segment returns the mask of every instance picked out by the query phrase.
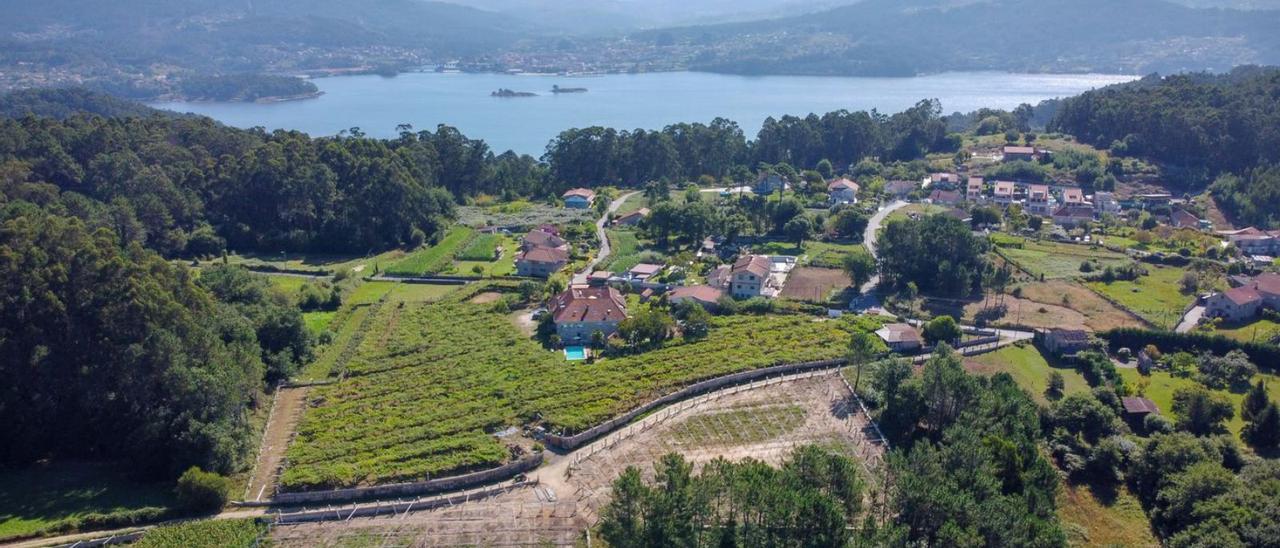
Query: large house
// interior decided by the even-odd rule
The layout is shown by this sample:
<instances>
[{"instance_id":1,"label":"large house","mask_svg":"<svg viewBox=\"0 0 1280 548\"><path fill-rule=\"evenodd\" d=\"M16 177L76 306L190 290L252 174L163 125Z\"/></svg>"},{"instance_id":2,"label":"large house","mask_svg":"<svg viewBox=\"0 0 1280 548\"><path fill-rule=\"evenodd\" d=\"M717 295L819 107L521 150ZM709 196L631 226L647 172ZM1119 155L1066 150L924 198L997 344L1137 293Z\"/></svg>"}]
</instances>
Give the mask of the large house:
<instances>
[{"instance_id":1,"label":"large house","mask_svg":"<svg viewBox=\"0 0 1280 548\"><path fill-rule=\"evenodd\" d=\"M537 229L526 234L521 244L521 251L515 256L516 271L519 276L548 278L566 266L569 261L568 242L547 230Z\"/></svg>"},{"instance_id":2,"label":"large house","mask_svg":"<svg viewBox=\"0 0 1280 548\"><path fill-rule=\"evenodd\" d=\"M970 176L967 183L965 197L967 201L977 203L984 201L984 179L980 176Z\"/></svg>"},{"instance_id":3,"label":"large house","mask_svg":"<svg viewBox=\"0 0 1280 548\"><path fill-rule=\"evenodd\" d=\"M761 255L743 255L735 263L730 272L730 293L736 298L750 298L764 295L771 276L772 262L769 257Z\"/></svg>"},{"instance_id":4,"label":"large house","mask_svg":"<svg viewBox=\"0 0 1280 548\"><path fill-rule=\"evenodd\" d=\"M520 251L516 256L515 262L518 276L548 278L565 267L569 261L569 252L564 249L549 247L533 247Z\"/></svg>"},{"instance_id":5,"label":"large house","mask_svg":"<svg viewBox=\"0 0 1280 548\"><path fill-rule=\"evenodd\" d=\"M590 342L594 333L599 332L607 338L617 332L619 324L627 317L624 297L613 287L601 287L573 286L554 298L549 309L558 335L563 343L583 343Z\"/></svg>"},{"instance_id":6,"label":"large house","mask_svg":"<svg viewBox=\"0 0 1280 548\"><path fill-rule=\"evenodd\" d=\"M1220 232L1221 235L1226 236L1229 241L1247 255L1275 255L1280 254L1280 231L1265 231L1252 227L1238 230Z\"/></svg>"},{"instance_id":7,"label":"large house","mask_svg":"<svg viewBox=\"0 0 1280 548\"><path fill-rule=\"evenodd\" d=\"M1119 202L1112 192L1096 192L1094 196L1094 204L1100 214L1117 214L1121 212L1122 208Z\"/></svg>"},{"instance_id":8,"label":"large house","mask_svg":"<svg viewBox=\"0 0 1280 548\"><path fill-rule=\"evenodd\" d=\"M829 196L829 201L834 204L852 204L857 203L857 196L859 189L859 185L855 182L846 178L841 178L829 183L827 188Z\"/></svg>"},{"instance_id":9,"label":"large house","mask_svg":"<svg viewBox=\"0 0 1280 548\"><path fill-rule=\"evenodd\" d=\"M640 282L647 282L653 277L662 271L665 267L660 264L640 263L631 268L628 272L628 278L633 281Z\"/></svg>"},{"instance_id":10,"label":"large house","mask_svg":"<svg viewBox=\"0 0 1280 548\"><path fill-rule=\"evenodd\" d=\"M593 204L596 198L596 193L590 189L582 188L577 188L565 192L562 196L566 208L577 209L589 209Z\"/></svg>"},{"instance_id":11,"label":"large house","mask_svg":"<svg viewBox=\"0 0 1280 548\"><path fill-rule=\"evenodd\" d=\"M1051 193L1048 185L1038 184L1032 184L1027 187L1026 209L1029 213L1040 216L1047 216L1051 215L1057 205L1056 201Z\"/></svg>"},{"instance_id":12,"label":"large house","mask_svg":"<svg viewBox=\"0 0 1280 548\"><path fill-rule=\"evenodd\" d=\"M928 199L930 203L942 205L953 205L958 204L963 201L962 195L957 191L937 189L932 191Z\"/></svg>"},{"instance_id":13,"label":"large house","mask_svg":"<svg viewBox=\"0 0 1280 548\"><path fill-rule=\"evenodd\" d=\"M1280 273L1265 273L1254 278L1244 280L1243 284L1226 291L1209 296L1205 301L1205 318L1219 318L1232 323L1243 322L1257 317L1263 307L1280 310Z\"/></svg>"},{"instance_id":14,"label":"large house","mask_svg":"<svg viewBox=\"0 0 1280 548\"><path fill-rule=\"evenodd\" d=\"M995 203L1006 206L1013 203L1016 186L1015 182L1005 181L996 181L994 185L994 199Z\"/></svg>"},{"instance_id":15,"label":"large house","mask_svg":"<svg viewBox=\"0 0 1280 548\"><path fill-rule=\"evenodd\" d=\"M1092 205L1087 203L1081 203L1071 204L1069 203L1057 208L1052 215L1052 219L1055 224L1062 226L1076 226L1090 222L1094 220L1094 209Z\"/></svg>"},{"instance_id":16,"label":"large house","mask_svg":"<svg viewBox=\"0 0 1280 548\"><path fill-rule=\"evenodd\" d=\"M885 343L891 351L904 352L918 350L922 347L924 342L919 332L911 325L903 323L887 324L875 332Z\"/></svg>"},{"instance_id":17,"label":"large house","mask_svg":"<svg viewBox=\"0 0 1280 548\"><path fill-rule=\"evenodd\" d=\"M932 173L929 179L930 186L936 186L949 189L953 189L959 185L960 180L960 176L954 173Z\"/></svg>"},{"instance_id":18,"label":"large house","mask_svg":"<svg viewBox=\"0 0 1280 548\"><path fill-rule=\"evenodd\" d=\"M1035 147L1029 146L1006 145L1002 149L1002 162L1025 161L1034 161L1037 157L1037 151Z\"/></svg>"},{"instance_id":19,"label":"large house","mask_svg":"<svg viewBox=\"0 0 1280 548\"><path fill-rule=\"evenodd\" d=\"M1068 204L1083 204L1088 203L1085 199L1082 189L1077 187L1069 187L1062 190L1063 203Z\"/></svg>"}]
</instances>

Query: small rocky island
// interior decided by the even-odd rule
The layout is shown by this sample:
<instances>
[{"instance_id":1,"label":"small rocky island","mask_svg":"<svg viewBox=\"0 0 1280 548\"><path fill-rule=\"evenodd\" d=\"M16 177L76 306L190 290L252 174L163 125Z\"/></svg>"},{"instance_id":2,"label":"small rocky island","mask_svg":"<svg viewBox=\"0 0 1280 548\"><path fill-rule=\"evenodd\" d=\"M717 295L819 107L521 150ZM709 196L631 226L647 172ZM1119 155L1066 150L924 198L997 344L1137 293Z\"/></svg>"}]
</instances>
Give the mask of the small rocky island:
<instances>
[{"instance_id":1,"label":"small rocky island","mask_svg":"<svg viewBox=\"0 0 1280 548\"><path fill-rule=\"evenodd\" d=\"M501 88L491 93L491 97L509 98L532 97L538 96L536 93L526 92L519 92L509 89Z\"/></svg>"},{"instance_id":2,"label":"small rocky island","mask_svg":"<svg viewBox=\"0 0 1280 548\"><path fill-rule=\"evenodd\" d=\"M587 88L577 87L563 88L557 85L553 85L552 92L557 94L566 93L585 93L588 91Z\"/></svg>"}]
</instances>

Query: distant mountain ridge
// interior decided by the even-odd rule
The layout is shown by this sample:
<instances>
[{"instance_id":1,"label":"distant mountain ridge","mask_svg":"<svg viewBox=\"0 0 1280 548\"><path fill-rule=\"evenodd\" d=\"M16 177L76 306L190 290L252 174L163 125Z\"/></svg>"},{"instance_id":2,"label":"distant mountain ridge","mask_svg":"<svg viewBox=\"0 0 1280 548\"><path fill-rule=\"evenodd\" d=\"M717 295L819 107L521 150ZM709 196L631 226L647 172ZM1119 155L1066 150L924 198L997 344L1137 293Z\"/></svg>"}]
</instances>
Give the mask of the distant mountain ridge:
<instances>
[{"instance_id":1,"label":"distant mountain ridge","mask_svg":"<svg viewBox=\"0 0 1280 548\"><path fill-rule=\"evenodd\" d=\"M671 41L694 48L689 67L699 70L753 74L823 74L902 75L953 70L1003 70L1029 72L1173 72L1185 70L1227 70L1240 64L1273 64L1280 61L1280 11L1247 11L1193 8L1161 0L991 0L987 1L869 0L857 4L784 19L650 31L632 36L641 41Z\"/></svg>"}]
</instances>

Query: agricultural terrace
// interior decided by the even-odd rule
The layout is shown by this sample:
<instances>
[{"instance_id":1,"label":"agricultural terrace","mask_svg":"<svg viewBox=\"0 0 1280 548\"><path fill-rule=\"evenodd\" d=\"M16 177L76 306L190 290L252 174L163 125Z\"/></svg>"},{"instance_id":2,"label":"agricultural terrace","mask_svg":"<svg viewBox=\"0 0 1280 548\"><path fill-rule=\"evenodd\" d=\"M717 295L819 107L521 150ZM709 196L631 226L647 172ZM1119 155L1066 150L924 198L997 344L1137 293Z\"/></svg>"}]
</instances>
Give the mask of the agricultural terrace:
<instances>
[{"instance_id":1,"label":"agricultural terrace","mask_svg":"<svg viewBox=\"0 0 1280 548\"><path fill-rule=\"evenodd\" d=\"M450 268L455 255L459 250L465 248L477 234L475 230L465 226L455 226L450 228L445 237L436 245L415 250L384 267L385 273L397 275L414 276L439 273Z\"/></svg>"},{"instance_id":2,"label":"agricultural terrace","mask_svg":"<svg viewBox=\"0 0 1280 548\"><path fill-rule=\"evenodd\" d=\"M139 548L250 548L258 545L268 531L266 522L256 519L217 519L193 521L175 525L158 527L147 531L132 547Z\"/></svg>"},{"instance_id":3,"label":"agricultural terrace","mask_svg":"<svg viewBox=\"0 0 1280 548\"><path fill-rule=\"evenodd\" d=\"M434 305L381 306L370 331L346 367L347 377L337 384L315 388L287 458L290 464L281 479L285 490L338 487L413 480L492 467L510 459L510 450L490 433L512 426L540 424L553 431L579 431L698 380L766 366L841 357L851 331L876 329L875 319L817 320L811 317L716 317L709 338L693 343L675 342L664 348L637 355L576 365L567 363L560 354L546 350L521 333L507 316L491 312L490 307L449 299Z\"/></svg>"},{"instance_id":4,"label":"agricultural terrace","mask_svg":"<svg viewBox=\"0 0 1280 548\"><path fill-rule=\"evenodd\" d=\"M1120 267L1133 261L1126 255L1095 246L1031 240L1003 235L999 235L992 238L997 253L1037 278L1052 279L1074 278L1081 275L1081 264L1087 261L1095 263L1096 270L1100 271L1108 266Z\"/></svg>"},{"instance_id":5,"label":"agricultural terrace","mask_svg":"<svg viewBox=\"0 0 1280 548\"><path fill-rule=\"evenodd\" d=\"M612 249L612 253L606 263L600 266L601 269L617 273L626 272L647 258L664 261L666 256L660 251L652 248L652 242L641 242L636 230L610 229L605 231Z\"/></svg>"}]
</instances>

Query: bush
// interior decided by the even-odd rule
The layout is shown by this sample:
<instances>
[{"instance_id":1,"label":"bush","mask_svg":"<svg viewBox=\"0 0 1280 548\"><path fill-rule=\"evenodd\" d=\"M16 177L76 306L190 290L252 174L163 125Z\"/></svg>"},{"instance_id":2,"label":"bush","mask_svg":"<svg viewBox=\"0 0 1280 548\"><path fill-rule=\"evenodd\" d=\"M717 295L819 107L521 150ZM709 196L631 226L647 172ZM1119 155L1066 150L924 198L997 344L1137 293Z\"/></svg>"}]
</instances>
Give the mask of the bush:
<instances>
[{"instance_id":1,"label":"bush","mask_svg":"<svg viewBox=\"0 0 1280 548\"><path fill-rule=\"evenodd\" d=\"M179 505L189 511L199 513L217 511L227 504L229 498L230 480L213 472L206 472L197 467L192 466L178 480L175 492Z\"/></svg>"}]
</instances>

